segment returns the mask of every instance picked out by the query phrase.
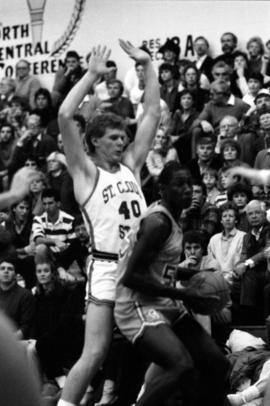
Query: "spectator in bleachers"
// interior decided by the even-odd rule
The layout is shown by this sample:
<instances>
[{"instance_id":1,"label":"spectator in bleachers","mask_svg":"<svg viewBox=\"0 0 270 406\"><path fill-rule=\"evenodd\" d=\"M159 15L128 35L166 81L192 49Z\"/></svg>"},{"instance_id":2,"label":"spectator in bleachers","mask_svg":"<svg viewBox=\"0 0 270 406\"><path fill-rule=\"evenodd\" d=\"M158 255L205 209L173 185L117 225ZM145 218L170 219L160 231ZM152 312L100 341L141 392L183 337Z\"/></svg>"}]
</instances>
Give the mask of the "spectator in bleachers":
<instances>
[{"instance_id":1,"label":"spectator in bleachers","mask_svg":"<svg viewBox=\"0 0 270 406\"><path fill-rule=\"evenodd\" d=\"M15 82L13 78L9 77L3 77L0 81L0 116L1 114L1 110L5 109L5 108L9 107L10 103L11 100L15 93Z\"/></svg>"},{"instance_id":2,"label":"spectator in bleachers","mask_svg":"<svg viewBox=\"0 0 270 406\"><path fill-rule=\"evenodd\" d=\"M196 67L199 71L201 73L205 74L209 81L210 83L213 79L212 74L211 72L213 63L213 59L208 55L209 48L209 44L208 40L204 37L200 36L194 39L194 48L196 56L196 60L195 63Z\"/></svg>"},{"instance_id":3,"label":"spectator in bleachers","mask_svg":"<svg viewBox=\"0 0 270 406\"><path fill-rule=\"evenodd\" d=\"M138 62L135 64L135 68L137 79L137 80L133 86L128 89L127 93L130 100L133 105L134 111L136 115L137 106L141 101L144 91L145 84L144 81L144 69L142 65Z\"/></svg>"},{"instance_id":4,"label":"spectator in bleachers","mask_svg":"<svg viewBox=\"0 0 270 406\"><path fill-rule=\"evenodd\" d=\"M22 136L18 139L17 144L15 148L12 165L12 173L22 166L24 161L30 156L36 159L40 168L44 167L46 163L46 159L50 153L57 150L56 142L53 138L45 133L41 125L41 119L39 115L35 114L30 114L27 119L27 129L23 132Z\"/></svg>"},{"instance_id":5,"label":"spectator in bleachers","mask_svg":"<svg viewBox=\"0 0 270 406\"><path fill-rule=\"evenodd\" d=\"M227 64L224 61L220 60L221 61L214 62L212 68L211 72L212 74L213 80L221 80L230 81L230 76L232 72L232 68Z\"/></svg>"},{"instance_id":6,"label":"spectator in bleachers","mask_svg":"<svg viewBox=\"0 0 270 406\"><path fill-rule=\"evenodd\" d=\"M213 205L217 196L219 193L217 186L218 182L218 173L216 169L210 168L203 173L202 177L202 181L205 185L206 189L206 202L211 204Z\"/></svg>"},{"instance_id":7,"label":"spectator in bleachers","mask_svg":"<svg viewBox=\"0 0 270 406\"><path fill-rule=\"evenodd\" d=\"M238 39L237 37L234 33L230 32L226 32L221 36L220 40L221 44L221 48L223 52L224 53L215 58L215 62L222 61L223 61L228 65L232 67L233 67L233 64L235 52L238 43Z\"/></svg>"},{"instance_id":8,"label":"spectator in bleachers","mask_svg":"<svg viewBox=\"0 0 270 406\"><path fill-rule=\"evenodd\" d=\"M30 185L30 192L32 203L32 215L34 216L38 216L42 214L44 210L43 208L42 199L42 192L45 188L47 186L47 182L46 177L44 173L40 171L36 171L36 176L35 178Z\"/></svg>"},{"instance_id":9,"label":"spectator in bleachers","mask_svg":"<svg viewBox=\"0 0 270 406\"><path fill-rule=\"evenodd\" d=\"M228 201L228 197L227 192L229 185L228 175L227 173L228 169L226 168L221 168L218 173L218 187L219 193L216 197L214 203L218 208L219 208L225 203Z\"/></svg>"},{"instance_id":10,"label":"spectator in bleachers","mask_svg":"<svg viewBox=\"0 0 270 406\"><path fill-rule=\"evenodd\" d=\"M177 151L179 159L182 164L186 164L190 161L191 157L191 152L192 136L191 127L194 121L198 117L198 113L194 107L194 97L193 93L188 90L183 90L179 95L178 99L178 103L176 105L176 110L170 122L169 132L173 141L174 146Z\"/></svg>"},{"instance_id":11,"label":"spectator in bleachers","mask_svg":"<svg viewBox=\"0 0 270 406\"><path fill-rule=\"evenodd\" d=\"M4 223L2 223L5 228L11 235L11 244L15 247L17 254L17 260L18 268L26 286L24 287L30 288L33 286L35 278L34 275L34 264L33 260L35 252L35 246L31 240L31 234L33 218L31 208L31 201L30 197L26 197L11 207L8 215Z\"/></svg>"},{"instance_id":12,"label":"spectator in bleachers","mask_svg":"<svg viewBox=\"0 0 270 406\"><path fill-rule=\"evenodd\" d=\"M233 70L231 76L231 91L233 95L241 99L241 98L247 94L248 90L247 80L248 76L248 61L247 56L244 52L237 51L234 56L233 65Z\"/></svg>"},{"instance_id":13,"label":"spectator in bleachers","mask_svg":"<svg viewBox=\"0 0 270 406\"><path fill-rule=\"evenodd\" d=\"M264 60L263 62L264 49L264 45L262 39L258 36L252 36L248 41L246 47L248 54L249 59L248 60L248 69L249 75L255 73L261 73L263 72L263 68Z\"/></svg>"},{"instance_id":14,"label":"spectator in bleachers","mask_svg":"<svg viewBox=\"0 0 270 406\"><path fill-rule=\"evenodd\" d=\"M239 144L236 140L230 138L226 138L221 145L220 155L223 162L222 166L224 169L228 169L234 166L240 166L249 167L249 165L244 162L243 163L240 159L241 152L241 148Z\"/></svg>"},{"instance_id":15,"label":"spectator in bleachers","mask_svg":"<svg viewBox=\"0 0 270 406\"><path fill-rule=\"evenodd\" d=\"M163 58L163 63L168 64L172 66L172 70L173 78L177 80L179 79L179 59L181 50L179 45L174 41L170 39L167 39L165 43L161 46L158 52L162 54Z\"/></svg>"},{"instance_id":16,"label":"spectator in bleachers","mask_svg":"<svg viewBox=\"0 0 270 406\"><path fill-rule=\"evenodd\" d=\"M0 190L2 191L8 189L9 178L8 174L8 170L13 158L13 156L16 144L16 141L13 127L7 123L3 123L0 128Z\"/></svg>"},{"instance_id":17,"label":"spectator in bleachers","mask_svg":"<svg viewBox=\"0 0 270 406\"><path fill-rule=\"evenodd\" d=\"M253 197L252 191L250 185L247 184L242 182L236 182L235 184L231 185L228 189L227 196L228 194L228 201L231 201L237 206L239 214L239 220L238 218L237 228L242 231L247 232L249 231L249 225L246 213L246 206Z\"/></svg>"},{"instance_id":18,"label":"spectator in bleachers","mask_svg":"<svg viewBox=\"0 0 270 406\"><path fill-rule=\"evenodd\" d=\"M251 72L248 76L247 84L248 88L248 91L242 98L243 101L250 105L250 107L255 107L255 99L263 85L263 75L259 72Z\"/></svg>"},{"instance_id":19,"label":"spectator in bleachers","mask_svg":"<svg viewBox=\"0 0 270 406\"><path fill-rule=\"evenodd\" d=\"M215 136L211 133L206 133L201 130L200 129L200 133L196 143L196 158L192 159L187 165L190 171L193 178L194 179L200 180L205 171L211 168L218 170L222 167L222 162L219 156L215 154Z\"/></svg>"},{"instance_id":20,"label":"spectator in bleachers","mask_svg":"<svg viewBox=\"0 0 270 406\"><path fill-rule=\"evenodd\" d=\"M5 256L2 255L0 259L0 309L5 314L15 323L15 334L18 339L25 339L29 338L34 316L34 302L31 293L26 289L17 284L16 273L16 254L10 250L10 253Z\"/></svg>"},{"instance_id":21,"label":"spectator in bleachers","mask_svg":"<svg viewBox=\"0 0 270 406\"><path fill-rule=\"evenodd\" d=\"M176 99L178 91L178 82L175 78L174 73L174 68L172 64L165 62L160 65L159 70L160 81L161 83L160 94L161 98L165 101L169 108L170 112L173 112L175 109Z\"/></svg>"},{"instance_id":22,"label":"spectator in bleachers","mask_svg":"<svg viewBox=\"0 0 270 406\"><path fill-rule=\"evenodd\" d=\"M65 155L59 152L55 151L50 154L47 158L47 179L49 187L54 190L60 195L61 209L71 215L76 215L79 211L78 205L75 198L73 188L73 182L71 177L67 170L67 164Z\"/></svg>"},{"instance_id":23,"label":"spectator in bleachers","mask_svg":"<svg viewBox=\"0 0 270 406\"><path fill-rule=\"evenodd\" d=\"M35 107L33 111L41 117L41 126L47 131L45 132L55 138L59 131L57 120L57 113L55 109L52 104L52 100L50 92L44 88L40 88L35 94Z\"/></svg>"},{"instance_id":24,"label":"spectator in bleachers","mask_svg":"<svg viewBox=\"0 0 270 406\"><path fill-rule=\"evenodd\" d=\"M209 101L209 93L205 88L201 88L200 83L200 74L196 67L192 64L190 64L184 69L183 76L183 80L180 86L179 85L180 97L182 90L186 89L193 93L194 99L194 106L196 110L200 112L203 108L205 104Z\"/></svg>"},{"instance_id":25,"label":"spectator in bleachers","mask_svg":"<svg viewBox=\"0 0 270 406\"><path fill-rule=\"evenodd\" d=\"M232 284L233 274L235 266L239 261L242 249L245 233L237 229L238 211L236 206L231 202L227 202L220 207L221 215L221 222L223 229L223 231L211 237L208 247L208 253L212 258L217 260L221 269L222 274L229 284Z\"/></svg>"},{"instance_id":26,"label":"spectator in bleachers","mask_svg":"<svg viewBox=\"0 0 270 406\"><path fill-rule=\"evenodd\" d=\"M41 87L39 80L35 75L30 75L30 63L26 60L20 60L16 65L15 91L15 95L21 98L30 108L34 108L35 106L34 100L36 91Z\"/></svg>"},{"instance_id":27,"label":"spectator in bleachers","mask_svg":"<svg viewBox=\"0 0 270 406\"><path fill-rule=\"evenodd\" d=\"M56 73L52 90L52 98L54 106L59 106L71 89L81 78L84 74L84 70L81 65L80 61L80 57L76 51L71 50L67 52L64 63L64 66L59 69Z\"/></svg>"},{"instance_id":28,"label":"spectator in bleachers","mask_svg":"<svg viewBox=\"0 0 270 406\"><path fill-rule=\"evenodd\" d=\"M243 312L246 316L246 319L242 322L249 324L257 323L260 324L264 322L263 299L263 290L266 282L267 266L267 262L263 252L266 247L269 231L269 224L266 220L266 213L265 206L261 201L251 200L246 207L247 218L250 226L250 230L244 237L243 244L239 261L234 270L236 277L240 278L240 305L245 306L245 311Z\"/></svg>"},{"instance_id":29,"label":"spectator in bleachers","mask_svg":"<svg viewBox=\"0 0 270 406\"><path fill-rule=\"evenodd\" d=\"M42 193L42 200L44 211L42 215L34 217L32 229L32 237L34 242L38 247L41 243L44 247L44 256L47 257L49 250L57 257L61 251L67 248L74 236L72 225L74 218L70 215L59 209L60 203L60 198L58 193L51 189L44 189Z\"/></svg>"}]
</instances>

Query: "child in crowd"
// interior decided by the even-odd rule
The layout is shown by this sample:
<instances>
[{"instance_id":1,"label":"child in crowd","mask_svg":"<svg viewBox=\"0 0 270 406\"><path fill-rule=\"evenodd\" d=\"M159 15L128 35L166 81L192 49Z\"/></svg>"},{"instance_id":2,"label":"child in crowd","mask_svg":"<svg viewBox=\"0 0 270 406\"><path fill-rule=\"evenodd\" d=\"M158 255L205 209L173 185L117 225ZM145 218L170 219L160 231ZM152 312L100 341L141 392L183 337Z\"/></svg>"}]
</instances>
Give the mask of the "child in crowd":
<instances>
[{"instance_id":1,"label":"child in crowd","mask_svg":"<svg viewBox=\"0 0 270 406\"><path fill-rule=\"evenodd\" d=\"M227 172L227 168L221 168L218 174L218 188L220 192L219 193L216 197L214 204L218 207L227 202L228 198L227 194L227 190L229 186L228 176L226 172Z\"/></svg>"},{"instance_id":2,"label":"child in crowd","mask_svg":"<svg viewBox=\"0 0 270 406\"><path fill-rule=\"evenodd\" d=\"M207 203L214 204L217 196L219 195L219 192L217 187L218 179L218 171L212 168L208 168L204 173L202 177L202 180L206 187L207 194L206 201Z\"/></svg>"}]
</instances>

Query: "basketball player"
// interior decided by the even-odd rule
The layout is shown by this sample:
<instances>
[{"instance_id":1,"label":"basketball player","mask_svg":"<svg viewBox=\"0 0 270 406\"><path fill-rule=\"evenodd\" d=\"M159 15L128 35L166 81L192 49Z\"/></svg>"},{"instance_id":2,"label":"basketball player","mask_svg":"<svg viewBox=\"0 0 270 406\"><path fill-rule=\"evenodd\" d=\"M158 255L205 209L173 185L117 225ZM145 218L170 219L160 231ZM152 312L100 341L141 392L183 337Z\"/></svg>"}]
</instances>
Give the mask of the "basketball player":
<instances>
[{"instance_id":1,"label":"basketball player","mask_svg":"<svg viewBox=\"0 0 270 406\"><path fill-rule=\"evenodd\" d=\"M124 238L134 219L139 218L146 208L146 204L139 185L140 179L140 171L152 143L160 118L160 102L158 81L151 62L150 56L144 51L134 47L128 42L120 40L120 45L125 52L144 67L145 83L145 106L144 117L137 130L134 141L124 150L126 139L125 125L121 118L112 114L106 114L95 117L89 124L86 130L86 142L90 155L86 154L80 138L77 134L73 116L79 105L96 81L111 69L105 66L111 52L105 48L97 47L92 50L87 73L72 89L64 101L59 112L59 122L69 169L73 179L76 199L80 205L91 236L93 251L93 260L90 266L90 288L89 303L86 320L85 344L81 357L71 370L69 374L58 406L71 406L79 403L88 385L103 362L108 350L111 341L113 318L113 309L115 297L115 280L120 239Z\"/></svg>"},{"instance_id":2,"label":"basketball player","mask_svg":"<svg viewBox=\"0 0 270 406\"><path fill-rule=\"evenodd\" d=\"M161 201L154 203L133 227L120 248L121 257L118 268L115 311L115 318L118 326L124 335L146 354L147 358L157 365L148 375L145 392L137 402L137 406L162 406L169 395L180 387L184 405L193 405L197 404L218 406L224 405L225 395L224 388L227 369L227 361L208 334L187 312L182 300L194 309L203 300L213 302L217 298L210 296L203 296L198 290L197 284L191 281L189 287L175 288L175 283L181 271L178 267L181 254L182 232L178 224L181 211L191 204L191 177L188 171L175 162L166 165L159 178ZM195 389L195 368L201 372L199 383L204 392ZM188 268L188 273L193 272Z\"/></svg>"}]
</instances>

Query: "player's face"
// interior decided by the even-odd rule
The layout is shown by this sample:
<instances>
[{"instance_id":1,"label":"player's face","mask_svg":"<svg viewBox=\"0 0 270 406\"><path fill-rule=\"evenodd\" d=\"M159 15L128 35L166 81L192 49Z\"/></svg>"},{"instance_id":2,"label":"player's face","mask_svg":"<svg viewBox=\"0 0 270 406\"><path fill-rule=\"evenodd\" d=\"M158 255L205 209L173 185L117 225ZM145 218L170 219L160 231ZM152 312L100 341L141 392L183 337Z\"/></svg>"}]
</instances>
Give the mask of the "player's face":
<instances>
[{"instance_id":1,"label":"player's face","mask_svg":"<svg viewBox=\"0 0 270 406\"><path fill-rule=\"evenodd\" d=\"M235 211L231 209L230 209L223 211L221 218L221 224L223 225L224 229L228 230L232 230L235 226L236 222L236 218Z\"/></svg>"},{"instance_id":2,"label":"player's face","mask_svg":"<svg viewBox=\"0 0 270 406\"><path fill-rule=\"evenodd\" d=\"M169 204L173 209L178 207L182 209L190 206L192 198L192 187L190 174L184 170L180 170L175 172L172 177L170 182L167 188L167 200Z\"/></svg>"},{"instance_id":3,"label":"player's face","mask_svg":"<svg viewBox=\"0 0 270 406\"><path fill-rule=\"evenodd\" d=\"M9 284L15 280L15 270L14 265L8 262L4 261L0 264L0 282L5 284Z\"/></svg>"},{"instance_id":4,"label":"player's face","mask_svg":"<svg viewBox=\"0 0 270 406\"><path fill-rule=\"evenodd\" d=\"M36 277L39 284L44 285L50 283L52 279L52 272L50 264L45 263L43 264L37 264L36 267Z\"/></svg>"},{"instance_id":5,"label":"player's face","mask_svg":"<svg viewBox=\"0 0 270 406\"><path fill-rule=\"evenodd\" d=\"M192 258L197 263L201 260L203 255L203 251L202 246L198 243L192 243L186 242L185 244L184 251L186 258Z\"/></svg>"},{"instance_id":6,"label":"player's face","mask_svg":"<svg viewBox=\"0 0 270 406\"><path fill-rule=\"evenodd\" d=\"M104 136L100 138L94 139L96 151L106 162L118 163L121 161L123 154L124 148L126 144L126 135L125 131L118 129L110 129L108 128L105 132Z\"/></svg>"}]
</instances>

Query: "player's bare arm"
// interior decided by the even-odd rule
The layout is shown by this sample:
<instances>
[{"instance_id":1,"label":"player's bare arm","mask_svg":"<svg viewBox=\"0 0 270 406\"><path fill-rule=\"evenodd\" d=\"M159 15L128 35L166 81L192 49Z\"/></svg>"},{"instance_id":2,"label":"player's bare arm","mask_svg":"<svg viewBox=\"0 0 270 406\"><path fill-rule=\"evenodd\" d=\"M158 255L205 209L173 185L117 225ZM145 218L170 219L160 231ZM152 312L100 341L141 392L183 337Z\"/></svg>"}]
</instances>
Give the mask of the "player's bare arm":
<instances>
[{"instance_id":1,"label":"player's bare arm","mask_svg":"<svg viewBox=\"0 0 270 406\"><path fill-rule=\"evenodd\" d=\"M82 141L78 135L76 124L73 119L73 117L79 105L90 90L95 82L111 68L106 68L106 63L110 55L110 50L105 47L98 46L98 47L92 49L87 72L85 74L82 78L71 90L60 107L58 118L60 130L63 138L64 148L67 159L68 167L74 182L74 190L79 203L82 204L89 193L89 188L94 185L96 174L96 167L88 155L84 152Z\"/></svg>"},{"instance_id":2,"label":"player's bare arm","mask_svg":"<svg viewBox=\"0 0 270 406\"><path fill-rule=\"evenodd\" d=\"M149 150L150 150L160 119L160 89L158 80L151 61L151 57L144 51L138 48L135 48L130 42L121 40L119 42L123 50L133 59L137 62L140 62L144 68L145 81L144 104L144 113L143 118L137 130L134 142L128 147L123 161L135 174L138 181L139 179L139 172L144 163Z\"/></svg>"}]
</instances>

